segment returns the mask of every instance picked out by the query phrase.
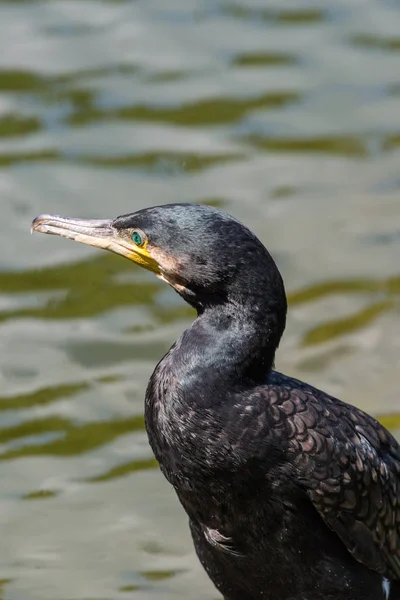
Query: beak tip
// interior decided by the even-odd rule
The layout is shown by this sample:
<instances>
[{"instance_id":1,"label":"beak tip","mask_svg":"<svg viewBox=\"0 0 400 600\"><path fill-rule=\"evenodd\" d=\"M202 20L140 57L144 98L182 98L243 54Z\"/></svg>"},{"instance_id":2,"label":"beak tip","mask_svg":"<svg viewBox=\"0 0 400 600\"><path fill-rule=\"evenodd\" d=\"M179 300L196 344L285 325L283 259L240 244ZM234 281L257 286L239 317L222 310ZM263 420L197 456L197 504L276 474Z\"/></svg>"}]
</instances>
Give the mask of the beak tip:
<instances>
[{"instance_id":1,"label":"beak tip","mask_svg":"<svg viewBox=\"0 0 400 600\"><path fill-rule=\"evenodd\" d=\"M37 216L32 222L30 230L31 234L35 232L36 231L41 232L41 226L49 219L53 216L45 214L41 215Z\"/></svg>"},{"instance_id":2,"label":"beak tip","mask_svg":"<svg viewBox=\"0 0 400 600\"><path fill-rule=\"evenodd\" d=\"M77 219L50 214L41 214L34 219L31 224L31 233L38 232L38 233L56 235L78 241L86 244L103 248L108 248L107 243L109 244L113 234L112 225L112 221L108 220L82 219Z\"/></svg>"}]
</instances>

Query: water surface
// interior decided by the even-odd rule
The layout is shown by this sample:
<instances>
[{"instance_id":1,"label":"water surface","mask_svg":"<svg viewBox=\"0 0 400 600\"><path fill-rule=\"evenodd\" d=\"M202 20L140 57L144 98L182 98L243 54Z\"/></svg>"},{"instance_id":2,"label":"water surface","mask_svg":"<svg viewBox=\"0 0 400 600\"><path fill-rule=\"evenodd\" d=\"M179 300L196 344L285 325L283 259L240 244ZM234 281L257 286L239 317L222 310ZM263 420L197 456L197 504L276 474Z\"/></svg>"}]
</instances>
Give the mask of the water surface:
<instances>
[{"instance_id":1,"label":"water surface","mask_svg":"<svg viewBox=\"0 0 400 600\"><path fill-rule=\"evenodd\" d=\"M7 600L138 600L165 599L212 600L218 597L194 556L184 512L156 467L143 429L143 393L152 368L194 315L173 292L129 262L64 240L29 234L30 220L41 212L96 218L111 217L147 206L175 201L204 202L223 208L251 226L274 254L285 279L291 305L287 330L277 358L278 368L323 388L379 416L397 434L400 343L400 176L400 4L396 1L254 0L18 1L0 2L0 379L0 528L0 598Z\"/></svg>"}]
</instances>

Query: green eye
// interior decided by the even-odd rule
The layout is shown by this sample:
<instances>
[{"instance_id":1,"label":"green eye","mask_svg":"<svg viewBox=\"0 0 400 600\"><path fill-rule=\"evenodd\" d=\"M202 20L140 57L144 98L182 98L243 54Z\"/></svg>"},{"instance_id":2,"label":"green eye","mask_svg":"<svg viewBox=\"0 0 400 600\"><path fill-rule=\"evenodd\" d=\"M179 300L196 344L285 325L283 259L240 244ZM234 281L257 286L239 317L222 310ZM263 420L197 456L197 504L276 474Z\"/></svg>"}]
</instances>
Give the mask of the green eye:
<instances>
[{"instance_id":1,"label":"green eye","mask_svg":"<svg viewBox=\"0 0 400 600\"><path fill-rule=\"evenodd\" d=\"M138 231L134 231L131 236L132 241L138 246L142 246L144 242L144 238L143 237Z\"/></svg>"}]
</instances>

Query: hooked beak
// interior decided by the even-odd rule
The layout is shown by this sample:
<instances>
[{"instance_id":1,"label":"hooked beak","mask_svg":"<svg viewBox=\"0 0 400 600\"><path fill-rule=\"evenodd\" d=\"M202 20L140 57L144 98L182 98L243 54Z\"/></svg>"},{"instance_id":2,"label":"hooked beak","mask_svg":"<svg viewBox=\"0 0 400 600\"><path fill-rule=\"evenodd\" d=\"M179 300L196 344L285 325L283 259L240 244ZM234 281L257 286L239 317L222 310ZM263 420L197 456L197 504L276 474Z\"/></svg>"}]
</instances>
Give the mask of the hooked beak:
<instances>
[{"instance_id":1,"label":"hooked beak","mask_svg":"<svg viewBox=\"0 0 400 600\"><path fill-rule=\"evenodd\" d=\"M57 235L71 239L84 244L108 250L117 254L121 255L146 268L158 274L160 272L158 263L154 260L146 249L137 247L127 238L121 236L118 231L113 225L113 220L79 219L43 214L34 219L31 228L32 233L35 231L53 235Z\"/></svg>"}]
</instances>

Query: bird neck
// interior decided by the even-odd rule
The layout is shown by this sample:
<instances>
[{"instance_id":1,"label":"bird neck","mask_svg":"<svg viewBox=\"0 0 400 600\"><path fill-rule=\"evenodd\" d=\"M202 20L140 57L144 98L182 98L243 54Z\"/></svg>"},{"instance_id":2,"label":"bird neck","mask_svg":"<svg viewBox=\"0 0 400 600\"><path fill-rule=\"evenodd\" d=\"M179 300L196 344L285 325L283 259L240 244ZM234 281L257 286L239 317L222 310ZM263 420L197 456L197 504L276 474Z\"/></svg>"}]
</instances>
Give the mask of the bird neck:
<instances>
[{"instance_id":1,"label":"bird neck","mask_svg":"<svg viewBox=\"0 0 400 600\"><path fill-rule=\"evenodd\" d=\"M232 290L225 300L214 304L209 304L199 310L197 318L171 349L162 362L174 372L175 379L181 387L199 390L206 384L208 389L220 387L231 389L235 386L253 385L263 382L273 366L275 354L285 325L286 311L286 298L282 285L281 294L271 294L262 286L258 288L243 285L238 289Z\"/></svg>"},{"instance_id":2,"label":"bird neck","mask_svg":"<svg viewBox=\"0 0 400 600\"><path fill-rule=\"evenodd\" d=\"M210 370L224 380L228 379L230 383L262 382L273 366L275 354L285 327L287 306L284 284L275 263L265 248L261 247L260 256L252 257L252 261L245 260L234 267L234 271L231 277L225 279L225 285L222 289L180 287L176 291L197 310L197 318L181 337L166 358L174 368L184 372L191 371L191 377L204 377L204 369ZM209 372L207 379L211 377Z\"/></svg>"},{"instance_id":3,"label":"bird neck","mask_svg":"<svg viewBox=\"0 0 400 600\"><path fill-rule=\"evenodd\" d=\"M146 392L145 411L146 428L153 451L164 473L173 485L190 478L190 474L202 464L211 468L207 454L208 440L219 439L221 424L225 422L226 409L241 398L240 392L251 389L258 384L265 381L272 367L276 348L284 327L286 308L286 301L275 301L267 294L261 295L248 294L246 298L236 296L227 302L205 308L164 357L157 366L151 378ZM218 460L227 461L228 457L221 450Z\"/></svg>"},{"instance_id":4,"label":"bird neck","mask_svg":"<svg viewBox=\"0 0 400 600\"><path fill-rule=\"evenodd\" d=\"M211 370L217 379L227 380L232 384L258 383L264 381L274 362L275 354L281 335L281 322L275 311L266 310L265 300L253 302L247 298L245 302L224 304L210 307L200 314L183 337L181 351L185 352L185 348L192 348L191 352L196 356L196 368Z\"/></svg>"}]
</instances>

